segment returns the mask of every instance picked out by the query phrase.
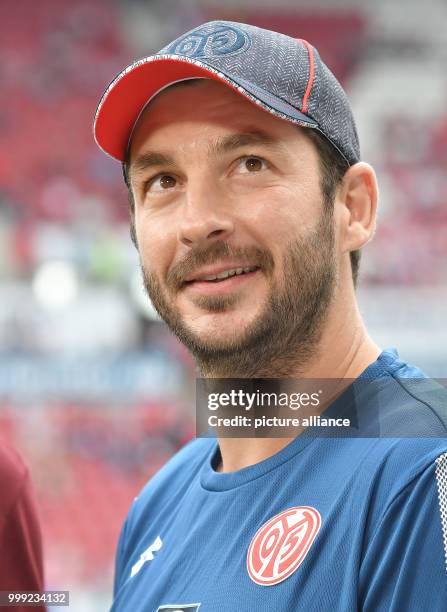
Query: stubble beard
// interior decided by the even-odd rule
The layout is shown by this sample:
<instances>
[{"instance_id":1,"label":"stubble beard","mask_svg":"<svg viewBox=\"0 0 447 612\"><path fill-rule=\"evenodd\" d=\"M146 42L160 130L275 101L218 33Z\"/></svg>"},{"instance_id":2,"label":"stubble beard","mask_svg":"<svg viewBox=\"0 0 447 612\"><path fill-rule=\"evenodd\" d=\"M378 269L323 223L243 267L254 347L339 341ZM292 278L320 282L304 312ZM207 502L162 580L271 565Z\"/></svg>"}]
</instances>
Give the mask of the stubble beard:
<instances>
[{"instance_id":1,"label":"stubble beard","mask_svg":"<svg viewBox=\"0 0 447 612\"><path fill-rule=\"evenodd\" d=\"M201 375L210 378L285 378L298 375L316 355L337 280L334 240L333 218L331 209L325 205L318 224L311 233L286 246L283 267L283 288L273 281L273 258L269 252L260 248L233 249L225 242L215 242L205 250L191 252L187 259L168 274L166 285L172 292L176 286L178 291L187 271L194 270L199 266L239 258L247 260L261 268L258 274L262 273L270 280L271 288L262 310L241 334L236 333L224 342L203 339L184 323L180 310L167 299L161 283L156 276L142 264L142 271L145 288L156 310L171 330L190 351L194 357ZM195 299L195 305L212 312L221 312L237 307L238 293L227 296L201 296Z\"/></svg>"}]
</instances>

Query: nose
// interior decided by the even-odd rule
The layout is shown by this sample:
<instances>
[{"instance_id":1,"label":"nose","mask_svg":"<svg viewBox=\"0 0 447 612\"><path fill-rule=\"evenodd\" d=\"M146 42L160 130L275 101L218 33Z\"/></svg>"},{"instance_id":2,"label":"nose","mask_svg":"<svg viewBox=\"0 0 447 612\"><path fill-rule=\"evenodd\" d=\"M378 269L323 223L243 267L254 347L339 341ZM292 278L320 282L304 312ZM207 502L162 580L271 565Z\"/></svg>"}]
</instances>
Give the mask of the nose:
<instances>
[{"instance_id":1,"label":"nose","mask_svg":"<svg viewBox=\"0 0 447 612\"><path fill-rule=\"evenodd\" d=\"M185 195L185 202L178 212L180 216L178 234L179 241L189 247L198 246L217 239L226 240L234 232L234 221L225 203L223 195L217 187L206 187L203 183L195 187L190 185Z\"/></svg>"}]
</instances>

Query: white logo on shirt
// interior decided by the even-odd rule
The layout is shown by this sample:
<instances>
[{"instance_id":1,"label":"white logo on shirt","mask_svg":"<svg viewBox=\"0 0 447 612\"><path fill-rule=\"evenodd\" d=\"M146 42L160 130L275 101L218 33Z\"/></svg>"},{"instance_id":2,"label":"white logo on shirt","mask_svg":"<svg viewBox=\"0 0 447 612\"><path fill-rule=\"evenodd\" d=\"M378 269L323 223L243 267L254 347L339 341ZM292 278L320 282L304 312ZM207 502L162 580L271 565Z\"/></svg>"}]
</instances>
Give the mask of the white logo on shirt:
<instances>
[{"instance_id":1,"label":"white logo on shirt","mask_svg":"<svg viewBox=\"0 0 447 612\"><path fill-rule=\"evenodd\" d=\"M159 535L154 542L141 554L139 559L132 567L130 577L132 577L138 573L146 561L150 561L154 559L154 552L158 551L162 547L163 543Z\"/></svg>"}]
</instances>

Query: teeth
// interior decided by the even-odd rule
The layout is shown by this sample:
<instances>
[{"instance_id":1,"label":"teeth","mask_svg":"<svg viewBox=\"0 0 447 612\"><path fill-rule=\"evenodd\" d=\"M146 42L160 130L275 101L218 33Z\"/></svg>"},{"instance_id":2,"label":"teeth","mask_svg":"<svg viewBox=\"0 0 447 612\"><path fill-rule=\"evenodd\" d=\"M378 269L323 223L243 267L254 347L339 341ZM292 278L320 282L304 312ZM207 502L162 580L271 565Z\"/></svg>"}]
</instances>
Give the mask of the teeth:
<instances>
[{"instance_id":1,"label":"teeth","mask_svg":"<svg viewBox=\"0 0 447 612\"><path fill-rule=\"evenodd\" d=\"M252 267L236 268L224 271L216 275L205 275L198 278L197 280L213 281L214 280L222 280L228 278L232 276L250 272L256 270L256 266L250 266Z\"/></svg>"},{"instance_id":2,"label":"teeth","mask_svg":"<svg viewBox=\"0 0 447 612\"><path fill-rule=\"evenodd\" d=\"M232 276L236 274L236 272L233 268L233 270L224 271L218 274L217 274L216 278L219 279L224 279L228 277Z\"/></svg>"}]
</instances>

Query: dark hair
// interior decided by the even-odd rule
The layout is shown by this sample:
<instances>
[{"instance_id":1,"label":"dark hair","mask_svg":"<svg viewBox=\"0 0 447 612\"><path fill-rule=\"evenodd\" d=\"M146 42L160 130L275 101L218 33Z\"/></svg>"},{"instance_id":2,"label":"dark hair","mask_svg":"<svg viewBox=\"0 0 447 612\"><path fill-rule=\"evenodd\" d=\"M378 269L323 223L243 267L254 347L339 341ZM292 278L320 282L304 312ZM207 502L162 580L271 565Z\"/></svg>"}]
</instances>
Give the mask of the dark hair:
<instances>
[{"instance_id":1,"label":"dark hair","mask_svg":"<svg viewBox=\"0 0 447 612\"><path fill-rule=\"evenodd\" d=\"M350 165L342 155L322 133L315 129L307 128L298 128L303 130L303 132L315 146L319 155L320 173L321 187L324 200L324 205L329 208L333 206L336 191ZM125 160L122 166L124 179L128 189L129 206L131 219L130 232L133 243L138 249L134 221L134 216L135 204L129 179L129 148ZM358 274L361 254L360 250L350 251L350 257L354 287L357 287Z\"/></svg>"},{"instance_id":2,"label":"dark hair","mask_svg":"<svg viewBox=\"0 0 447 612\"><path fill-rule=\"evenodd\" d=\"M317 150L319 156L321 187L324 200L324 204L328 207L333 207L337 187L341 182L346 172L349 168L349 164L343 156L327 138L322 133L315 129L304 128L304 133L313 143ZM361 256L361 250L350 251L350 258L354 287L357 287L358 275Z\"/></svg>"}]
</instances>

